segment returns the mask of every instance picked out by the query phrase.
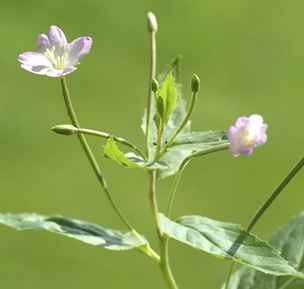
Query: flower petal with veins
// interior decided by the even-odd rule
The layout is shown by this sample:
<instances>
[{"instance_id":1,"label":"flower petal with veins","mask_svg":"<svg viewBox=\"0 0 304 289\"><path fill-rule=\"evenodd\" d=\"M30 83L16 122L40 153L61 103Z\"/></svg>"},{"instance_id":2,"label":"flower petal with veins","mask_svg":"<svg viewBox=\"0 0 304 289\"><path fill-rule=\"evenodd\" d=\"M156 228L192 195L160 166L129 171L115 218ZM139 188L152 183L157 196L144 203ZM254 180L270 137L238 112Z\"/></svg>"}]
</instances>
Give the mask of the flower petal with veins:
<instances>
[{"instance_id":1,"label":"flower petal with veins","mask_svg":"<svg viewBox=\"0 0 304 289\"><path fill-rule=\"evenodd\" d=\"M62 77L71 73L77 69L76 67L81 59L90 52L92 45L92 37L81 37L76 39L69 44L63 31L58 27L53 25L49 28L48 35L44 34L39 34L37 40L37 52L26 52L19 55L17 59L21 64L21 67L26 70L35 74L44 75L51 77Z\"/></svg>"}]
</instances>

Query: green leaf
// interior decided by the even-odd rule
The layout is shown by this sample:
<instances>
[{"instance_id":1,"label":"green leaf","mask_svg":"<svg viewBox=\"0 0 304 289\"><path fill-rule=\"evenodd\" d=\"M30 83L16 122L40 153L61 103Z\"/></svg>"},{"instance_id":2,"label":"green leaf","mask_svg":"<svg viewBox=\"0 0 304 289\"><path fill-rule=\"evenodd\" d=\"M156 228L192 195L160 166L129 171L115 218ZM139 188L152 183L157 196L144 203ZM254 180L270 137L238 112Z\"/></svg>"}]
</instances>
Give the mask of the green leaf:
<instances>
[{"instance_id":1,"label":"green leaf","mask_svg":"<svg viewBox=\"0 0 304 289\"><path fill-rule=\"evenodd\" d=\"M246 232L240 225L236 224L220 222L205 217L197 216L186 216L179 218L175 223L160 213L160 220L162 231L168 236L178 241L205 252L221 258L229 259L235 262L269 274L281 276L282 275L289 275L304 278L303 274L299 272L289 264L287 260L280 256L279 252L267 243L259 239L255 236ZM241 288L245 289L246 287Z\"/></svg>"},{"instance_id":2,"label":"green leaf","mask_svg":"<svg viewBox=\"0 0 304 289\"><path fill-rule=\"evenodd\" d=\"M105 156L113 160L120 165L129 168L142 168L150 170L161 169L166 169L167 167L166 163L160 162L147 162L141 157L131 152L126 154L121 151L118 146L116 142L111 138L109 138L104 148L104 152Z\"/></svg>"},{"instance_id":3,"label":"green leaf","mask_svg":"<svg viewBox=\"0 0 304 289\"><path fill-rule=\"evenodd\" d=\"M201 132L190 132L181 134L177 136L173 144L173 145L190 144L208 143L208 144L212 143L216 143L216 144L224 142L227 142L227 133L224 131L205 131Z\"/></svg>"},{"instance_id":4,"label":"green leaf","mask_svg":"<svg viewBox=\"0 0 304 289\"><path fill-rule=\"evenodd\" d=\"M173 76L175 81L176 93L176 107L166 125L164 133L164 138L169 139L173 135L184 119L186 115L186 103L183 98L182 93L182 86L180 81L181 77L181 57L176 57L168 67L159 75L158 80L161 86L165 80L170 72ZM149 137L148 141L149 151L149 156L153 158L156 148L155 144L157 140L157 129L155 120L157 120L157 113L156 104L153 96L152 101L151 112L151 119L149 127ZM146 135L146 128L145 130L146 120L146 110L143 117L141 128ZM183 130L184 133L190 130L190 122Z\"/></svg>"},{"instance_id":5,"label":"green leaf","mask_svg":"<svg viewBox=\"0 0 304 289\"><path fill-rule=\"evenodd\" d=\"M91 245L111 250L128 250L145 246L149 243L144 238L140 238L132 232L125 233L117 230L107 229L95 224L88 223L84 221L66 218L61 216L54 216L48 217L36 214L31 214L25 213L23 214L0 214L0 223L2 224L18 230L43 230L69 237Z\"/></svg>"},{"instance_id":6,"label":"green leaf","mask_svg":"<svg viewBox=\"0 0 304 289\"><path fill-rule=\"evenodd\" d=\"M166 124L174 111L175 111L177 103L177 89L175 83L174 77L172 72L169 72L166 78L162 84L161 85L156 97L157 107L157 111L164 123Z\"/></svg>"},{"instance_id":7,"label":"green leaf","mask_svg":"<svg viewBox=\"0 0 304 289\"><path fill-rule=\"evenodd\" d=\"M129 160L127 156L120 150L117 144L113 139L114 138L109 138L107 141L105 146L104 147L104 152L105 156L113 160L119 164L125 167L132 168L138 168L139 166L135 163Z\"/></svg>"},{"instance_id":8,"label":"green leaf","mask_svg":"<svg viewBox=\"0 0 304 289\"><path fill-rule=\"evenodd\" d=\"M207 132L190 132L181 134L177 137L173 146L169 147L164 155L160 159L160 161L166 164L168 168L161 169L158 176L160 179L168 177L175 174L179 171L181 167L184 162L189 161L196 156L206 154L212 151L223 148L223 149L228 148L229 144L225 132L219 131L209 131Z\"/></svg>"},{"instance_id":9,"label":"green leaf","mask_svg":"<svg viewBox=\"0 0 304 289\"><path fill-rule=\"evenodd\" d=\"M126 153L125 155L128 159L128 160L137 165L137 167L146 169L150 170L161 169L166 169L167 167L167 165L163 162L159 161L147 162L142 158L139 156L131 152L130 153Z\"/></svg>"},{"instance_id":10,"label":"green leaf","mask_svg":"<svg viewBox=\"0 0 304 289\"><path fill-rule=\"evenodd\" d=\"M272 246L279 250L284 258L289 261L289 263L299 271L304 271L304 212L303 212L294 218L287 224L283 226L276 232L273 235L270 242ZM241 268L233 274L229 285L229 289L300 289L304 289L304 280L291 277L281 277L268 275L248 268Z\"/></svg>"}]
</instances>

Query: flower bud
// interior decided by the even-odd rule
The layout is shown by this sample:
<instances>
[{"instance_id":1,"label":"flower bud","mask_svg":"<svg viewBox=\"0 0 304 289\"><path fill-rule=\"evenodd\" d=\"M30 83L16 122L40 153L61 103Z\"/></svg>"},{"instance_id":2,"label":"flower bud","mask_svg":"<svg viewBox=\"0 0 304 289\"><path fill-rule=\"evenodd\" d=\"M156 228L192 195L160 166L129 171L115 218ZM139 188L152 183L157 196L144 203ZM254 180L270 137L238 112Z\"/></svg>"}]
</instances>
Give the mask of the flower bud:
<instances>
[{"instance_id":1,"label":"flower bud","mask_svg":"<svg viewBox=\"0 0 304 289\"><path fill-rule=\"evenodd\" d=\"M200 81L199 77L195 74L194 73L191 81L191 89L193 93L197 93L200 89Z\"/></svg>"},{"instance_id":2,"label":"flower bud","mask_svg":"<svg viewBox=\"0 0 304 289\"><path fill-rule=\"evenodd\" d=\"M151 88L153 92L153 93L157 93L157 92L159 89L159 85L157 80L155 79L153 79L151 84Z\"/></svg>"},{"instance_id":3,"label":"flower bud","mask_svg":"<svg viewBox=\"0 0 304 289\"><path fill-rule=\"evenodd\" d=\"M147 15L148 21L148 28L150 32L157 32L158 28L157 20L155 15L151 12L150 11Z\"/></svg>"},{"instance_id":4,"label":"flower bud","mask_svg":"<svg viewBox=\"0 0 304 289\"><path fill-rule=\"evenodd\" d=\"M76 133L77 133L77 128L72 125L58 125L51 128L55 133L56 133L64 135L72 135Z\"/></svg>"}]
</instances>

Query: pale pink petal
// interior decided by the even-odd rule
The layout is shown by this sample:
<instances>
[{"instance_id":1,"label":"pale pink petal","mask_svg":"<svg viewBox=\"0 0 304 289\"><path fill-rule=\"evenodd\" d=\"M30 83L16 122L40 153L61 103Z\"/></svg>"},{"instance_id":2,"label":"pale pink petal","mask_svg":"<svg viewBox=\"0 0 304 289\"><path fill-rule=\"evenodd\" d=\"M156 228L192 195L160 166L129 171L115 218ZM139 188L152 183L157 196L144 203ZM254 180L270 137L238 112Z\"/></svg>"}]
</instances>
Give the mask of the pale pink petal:
<instances>
[{"instance_id":1,"label":"pale pink petal","mask_svg":"<svg viewBox=\"0 0 304 289\"><path fill-rule=\"evenodd\" d=\"M239 117L236 122L235 125L236 127L240 127L244 126L248 124L249 120L247 117Z\"/></svg>"},{"instance_id":2,"label":"pale pink petal","mask_svg":"<svg viewBox=\"0 0 304 289\"><path fill-rule=\"evenodd\" d=\"M50 44L53 47L55 47L55 53L58 55L62 55L67 46L67 40L63 31L58 27L53 25L49 28L48 37Z\"/></svg>"},{"instance_id":3,"label":"pale pink petal","mask_svg":"<svg viewBox=\"0 0 304 289\"><path fill-rule=\"evenodd\" d=\"M79 63L80 59L81 59L90 52L92 45L92 38L90 37L81 37L76 39L71 43L69 45L68 61L69 65L75 65Z\"/></svg>"},{"instance_id":4,"label":"pale pink petal","mask_svg":"<svg viewBox=\"0 0 304 289\"><path fill-rule=\"evenodd\" d=\"M253 147L249 147L247 148L243 148L241 151L242 154L248 156L253 154L254 150L254 148Z\"/></svg>"},{"instance_id":5,"label":"pale pink petal","mask_svg":"<svg viewBox=\"0 0 304 289\"><path fill-rule=\"evenodd\" d=\"M45 74L47 76L55 78L61 77L63 76L63 72L62 70L50 69L46 71Z\"/></svg>"},{"instance_id":6,"label":"pale pink petal","mask_svg":"<svg viewBox=\"0 0 304 289\"><path fill-rule=\"evenodd\" d=\"M50 48L50 43L47 35L43 34L39 34L41 35L38 35L37 42L37 51L43 53L41 52L45 52L46 49Z\"/></svg>"},{"instance_id":7,"label":"pale pink petal","mask_svg":"<svg viewBox=\"0 0 304 289\"><path fill-rule=\"evenodd\" d=\"M77 71L77 68L72 66L70 67L69 67L63 70L65 71L62 72L62 76L68 75L69 74L75 71L76 69Z\"/></svg>"},{"instance_id":8,"label":"pale pink petal","mask_svg":"<svg viewBox=\"0 0 304 289\"><path fill-rule=\"evenodd\" d=\"M21 64L21 67L25 70L35 74L42 75L46 75L46 72L51 68L44 66L38 66L40 65L34 66L30 66L25 64Z\"/></svg>"},{"instance_id":9,"label":"pale pink petal","mask_svg":"<svg viewBox=\"0 0 304 289\"><path fill-rule=\"evenodd\" d=\"M249 120L252 124L261 126L263 123L263 117L259 115L255 114L254 114L250 116L249 119Z\"/></svg>"},{"instance_id":10,"label":"pale pink petal","mask_svg":"<svg viewBox=\"0 0 304 289\"><path fill-rule=\"evenodd\" d=\"M259 115L252 115L249 117L239 117L234 125L229 128L228 133L228 138L230 145L229 145L231 153L235 156L244 155L250 155L254 152L255 148L264 144L267 142L267 124L263 123L263 118Z\"/></svg>"},{"instance_id":11,"label":"pale pink petal","mask_svg":"<svg viewBox=\"0 0 304 289\"><path fill-rule=\"evenodd\" d=\"M20 62L28 66L44 66L51 67L52 65L51 63L45 55L37 52L26 52L21 54L20 54L17 59Z\"/></svg>"}]
</instances>

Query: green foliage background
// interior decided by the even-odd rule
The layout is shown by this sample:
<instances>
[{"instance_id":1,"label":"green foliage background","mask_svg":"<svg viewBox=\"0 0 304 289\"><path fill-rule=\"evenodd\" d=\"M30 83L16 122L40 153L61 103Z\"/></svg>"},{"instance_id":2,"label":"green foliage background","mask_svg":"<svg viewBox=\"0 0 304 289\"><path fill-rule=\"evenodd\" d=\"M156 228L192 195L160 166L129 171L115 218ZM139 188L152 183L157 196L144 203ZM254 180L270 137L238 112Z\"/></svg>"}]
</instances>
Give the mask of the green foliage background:
<instances>
[{"instance_id":1,"label":"green foliage background","mask_svg":"<svg viewBox=\"0 0 304 289\"><path fill-rule=\"evenodd\" d=\"M93 0L41 1L2 0L0 4L1 65L0 90L0 177L1 183L0 204L2 212L38 212L44 214L64 214L119 229L123 227L108 205L75 138L56 135L49 130L51 126L67 122L58 80L39 77L22 71L16 61L16 56L23 51L34 49L37 34L46 31L52 23L63 28L70 39L83 35L91 35L94 39L94 46L91 54L83 60L80 69L68 79L76 107L83 126L117 133L143 145L143 137L139 126L146 101L148 64L148 39L146 31L146 13L151 10L158 16L160 29L158 35L158 72L178 53L183 55L183 80L189 97L191 75L195 71L201 78L202 88L193 117L193 127L198 130L227 128L240 115L261 113L269 125L269 142L252 157L235 159L227 152L211 155L204 159L194 161L187 170L178 193L175 216L195 213L222 220L246 224L261 202L303 152L304 137L302 127L304 84L303 80L304 52L303 17L304 2L279 0L257 1L244 0L112 1ZM76 241L45 233L27 232L20 233L1 226L0 257L0 288L102 288L106 289L129 288L165 288L157 266L136 252L115 253L88 246ZM89 138L103 167L115 197L137 228L157 246L146 190L146 180L143 171L123 169L103 158L101 143L94 138ZM171 241L172 264L181 288L201 289L220 288L229 264ZM284 192L256 229L264 239L278 226L303 209L303 173ZM165 203L171 179L162 182L159 191L160 202Z\"/></svg>"}]
</instances>

